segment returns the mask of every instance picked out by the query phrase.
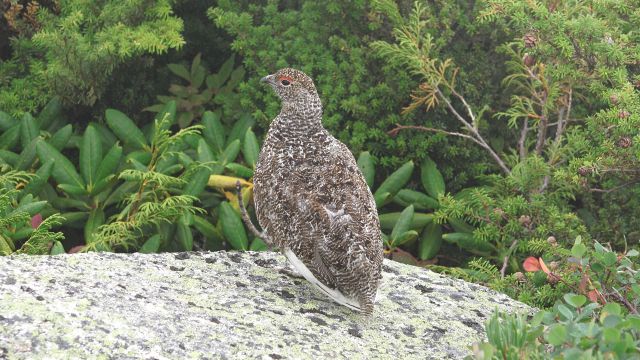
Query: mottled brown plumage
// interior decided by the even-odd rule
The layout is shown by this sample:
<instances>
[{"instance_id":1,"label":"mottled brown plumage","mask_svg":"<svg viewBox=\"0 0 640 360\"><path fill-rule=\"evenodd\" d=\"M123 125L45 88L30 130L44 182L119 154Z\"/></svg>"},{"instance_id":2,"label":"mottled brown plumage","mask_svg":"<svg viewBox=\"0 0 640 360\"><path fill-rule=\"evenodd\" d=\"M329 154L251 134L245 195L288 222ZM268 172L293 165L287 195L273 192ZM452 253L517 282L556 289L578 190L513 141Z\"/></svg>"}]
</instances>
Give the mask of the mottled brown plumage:
<instances>
[{"instance_id":1,"label":"mottled brown plumage","mask_svg":"<svg viewBox=\"0 0 640 360\"><path fill-rule=\"evenodd\" d=\"M321 124L322 108L320 100L312 80L302 72L288 68L263 78L275 91L282 100L281 113L273 120L261 151L254 177L254 194L256 214L263 231L273 244L281 249L296 269L318 288L339 303L367 314L372 312L375 297L381 276L382 254L382 244L380 228L374 199L352 155L346 146L333 137Z\"/></svg>"}]
</instances>

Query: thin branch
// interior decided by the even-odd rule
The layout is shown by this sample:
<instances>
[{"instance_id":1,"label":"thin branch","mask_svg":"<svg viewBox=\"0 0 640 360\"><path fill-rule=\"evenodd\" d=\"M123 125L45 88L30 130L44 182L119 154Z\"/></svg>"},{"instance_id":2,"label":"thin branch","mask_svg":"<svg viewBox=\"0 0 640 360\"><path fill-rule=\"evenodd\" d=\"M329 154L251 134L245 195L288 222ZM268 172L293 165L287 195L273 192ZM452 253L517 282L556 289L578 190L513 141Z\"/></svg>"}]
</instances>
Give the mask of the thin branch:
<instances>
[{"instance_id":1,"label":"thin branch","mask_svg":"<svg viewBox=\"0 0 640 360\"><path fill-rule=\"evenodd\" d=\"M270 248L273 247L273 243L270 238L264 231L259 231L254 225L249 217L243 202L243 197L241 189L241 185L240 181L236 181L236 188L238 199L238 203L241 213L242 220L249 230L254 236L259 238L263 240Z\"/></svg>"},{"instance_id":2,"label":"thin branch","mask_svg":"<svg viewBox=\"0 0 640 360\"><path fill-rule=\"evenodd\" d=\"M479 143L476 139L469 135L457 132L453 132L440 129L421 126L402 125L396 124L396 128L393 129L387 132L390 136L395 136L402 130L410 129L424 131L442 133L447 135L454 136L462 137L475 142L479 144Z\"/></svg>"},{"instance_id":3,"label":"thin branch","mask_svg":"<svg viewBox=\"0 0 640 360\"><path fill-rule=\"evenodd\" d=\"M570 116L572 108L572 88L569 89L567 96L568 97L567 102L566 108L561 109L558 118L558 123L555 136L554 143L557 146L561 142L564 131L566 129L566 125ZM563 112L564 114L564 120L563 117Z\"/></svg>"},{"instance_id":4,"label":"thin branch","mask_svg":"<svg viewBox=\"0 0 640 360\"><path fill-rule=\"evenodd\" d=\"M637 315L638 311L634 305L632 304L614 288L611 289L615 292L609 294L611 295L624 305L625 305L630 312Z\"/></svg>"},{"instance_id":5,"label":"thin branch","mask_svg":"<svg viewBox=\"0 0 640 360\"><path fill-rule=\"evenodd\" d=\"M640 178L617 186L609 189L591 188L589 190L590 192L601 193L611 193L626 187L640 182Z\"/></svg>"},{"instance_id":6,"label":"thin branch","mask_svg":"<svg viewBox=\"0 0 640 360\"><path fill-rule=\"evenodd\" d=\"M501 278L504 278L509 259L512 253L517 245L519 241L519 240L515 239L512 243L508 250L507 254L504 256L503 260L503 264L501 270L500 269Z\"/></svg>"},{"instance_id":7,"label":"thin branch","mask_svg":"<svg viewBox=\"0 0 640 360\"><path fill-rule=\"evenodd\" d=\"M439 88L436 88L436 91L440 99L445 102L448 108L455 117L461 122L462 122L472 135L472 137L476 140L475 142L489 152L491 156L496 162L500 167L503 172L508 175L511 171L500 157L486 142L482 136L475 127L471 124L462 116L461 116L453 106L448 98L443 94ZM471 111L470 108L466 107L468 111Z\"/></svg>"},{"instance_id":8,"label":"thin branch","mask_svg":"<svg viewBox=\"0 0 640 360\"><path fill-rule=\"evenodd\" d=\"M528 118L524 118L523 121L523 127L521 131L520 137L518 141L519 155L521 160L525 159L527 155L526 143L526 139L529 129L528 122Z\"/></svg>"}]
</instances>

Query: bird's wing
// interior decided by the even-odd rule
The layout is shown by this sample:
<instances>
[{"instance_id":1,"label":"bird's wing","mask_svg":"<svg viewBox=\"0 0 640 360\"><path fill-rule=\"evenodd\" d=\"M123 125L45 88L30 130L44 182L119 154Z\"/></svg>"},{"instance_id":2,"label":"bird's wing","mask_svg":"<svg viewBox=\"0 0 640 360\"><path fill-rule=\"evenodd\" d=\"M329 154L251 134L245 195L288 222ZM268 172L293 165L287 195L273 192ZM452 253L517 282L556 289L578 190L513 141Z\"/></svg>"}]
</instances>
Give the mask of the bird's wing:
<instances>
[{"instance_id":1,"label":"bird's wing","mask_svg":"<svg viewBox=\"0 0 640 360\"><path fill-rule=\"evenodd\" d=\"M382 254L379 224L374 200L354 159L347 147L339 143L338 151L328 151L321 163L303 165L290 174L288 181L289 188L284 191L299 217L299 225L292 236L297 236L296 246L291 246L291 251L301 264L306 264L306 269L298 269L305 277L339 303L350 302L359 306L359 302L353 299L350 293L346 293L339 288L344 284L357 284L363 281L377 283L377 279L369 278L369 274L377 273ZM289 256L290 261L295 264L296 260ZM333 296L329 290L337 291ZM306 275L313 275L313 280ZM320 282L324 287L314 283Z\"/></svg>"}]
</instances>

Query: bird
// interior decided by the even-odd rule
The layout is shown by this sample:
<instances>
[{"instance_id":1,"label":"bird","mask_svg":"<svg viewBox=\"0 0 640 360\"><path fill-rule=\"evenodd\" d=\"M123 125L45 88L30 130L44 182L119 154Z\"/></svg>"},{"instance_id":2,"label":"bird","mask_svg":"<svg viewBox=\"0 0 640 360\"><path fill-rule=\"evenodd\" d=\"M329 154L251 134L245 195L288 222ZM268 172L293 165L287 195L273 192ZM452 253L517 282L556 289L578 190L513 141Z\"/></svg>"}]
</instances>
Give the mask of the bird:
<instances>
[{"instance_id":1,"label":"bird","mask_svg":"<svg viewBox=\"0 0 640 360\"><path fill-rule=\"evenodd\" d=\"M375 201L354 157L346 145L335 138L322 125L322 104L312 79L300 70L285 68L260 79L273 89L281 101L281 111L271 123L259 155L253 178L254 209L262 231L255 230L268 245L276 247L284 254L293 268L316 288L338 303L366 315L371 315L380 282L383 256L383 243ZM244 223L251 222L242 207Z\"/></svg>"}]
</instances>

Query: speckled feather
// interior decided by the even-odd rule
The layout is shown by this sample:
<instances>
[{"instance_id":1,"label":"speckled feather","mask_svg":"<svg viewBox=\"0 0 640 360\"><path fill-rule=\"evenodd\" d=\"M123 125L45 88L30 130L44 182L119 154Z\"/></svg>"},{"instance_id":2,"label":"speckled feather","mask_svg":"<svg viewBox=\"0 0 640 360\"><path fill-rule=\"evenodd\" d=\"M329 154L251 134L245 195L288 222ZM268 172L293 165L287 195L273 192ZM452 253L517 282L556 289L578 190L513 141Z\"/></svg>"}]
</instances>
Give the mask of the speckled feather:
<instances>
[{"instance_id":1,"label":"speckled feather","mask_svg":"<svg viewBox=\"0 0 640 360\"><path fill-rule=\"evenodd\" d=\"M322 108L320 100L312 80L302 72L292 69L283 69L262 79L270 84L282 100L281 113L273 120L261 151L254 175L254 194L255 208L260 225L274 244L284 252L291 251L323 285L352 300L356 309L368 314L372 313L375 297L381 276L382 250L381 232L374 199L352 155L346 146L332 136L321 124ZM323 291L339 302L345 304L332 294Z\"/></svg>"}]
</instances>

